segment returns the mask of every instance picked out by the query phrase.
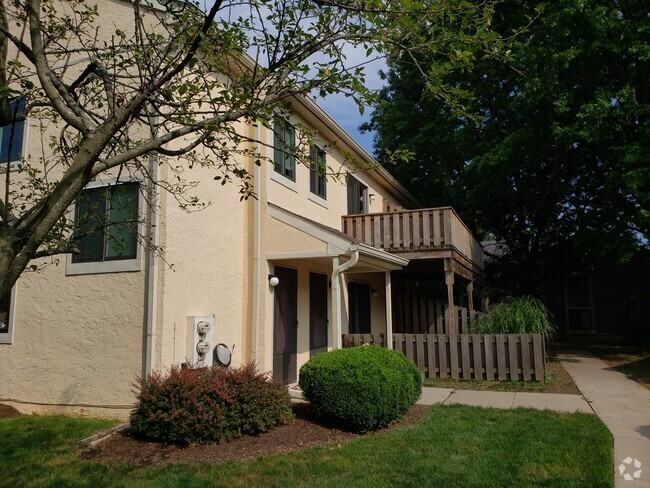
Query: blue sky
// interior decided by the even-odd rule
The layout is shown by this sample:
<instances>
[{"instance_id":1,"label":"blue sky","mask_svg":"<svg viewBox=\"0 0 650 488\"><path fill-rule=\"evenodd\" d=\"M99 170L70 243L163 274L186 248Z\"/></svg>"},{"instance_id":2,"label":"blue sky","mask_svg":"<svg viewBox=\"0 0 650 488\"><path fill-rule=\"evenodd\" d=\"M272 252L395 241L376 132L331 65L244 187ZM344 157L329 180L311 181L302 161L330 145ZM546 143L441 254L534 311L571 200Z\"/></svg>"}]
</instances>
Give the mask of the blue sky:
<instances>
[{"instance_id":1,"label":"blue sky","mask_svg":"<svg viewBox=\"0 0 650 488\"><path fill-rule=\"evenodd\" d=\"M333 94L324 99L316 99L316 102L364 148L369 154L374 155L373 142L374 133L369 133L361 134L358 130L359 125L369 120L372 110L367 107L362 117L359 113L359 109L354 101L342 95ZM386 64L384 59L378 59L367 62L364 50L360 48L356 50L350 48L345 50L347 51L347 62L349 66L353 66L365 64L366 86L372 89L378 89L383 86L383 82L380 78L379 71L386 69Z\"/></svg>"},{"instance_id":2,"label":"blue sky","mask_svg":"<svg viewBox=\"0 0 650 488\"><path fill-rule=\"evenodd\" d=\"M359 112L357 105L353 100L339 94L335 94L322 99L315 97L315 101L369 153L373 156L373 133L362 134L357 130L360 124L369 120L371 109L367 108L362 116ZM368 88L375 89L381 88L383 83L378 74L380 70L385 69L387 63L382 59L370 59L362 47L354 48L347 44L343 49L346 67L350 69L359 66L363 66L365 71L365 83ZM240 16L245 18L251 16L250 7L246 2L237 2L233 0L232 3L226 3L218 17L226 19L231 18L235 19ZM259 29L261 24L257 20L258 14L262 19L268 12L268 7L258 6L257 12L252 19ZM259 59L263 65L264 55L258 58L255 48L250 48L249 53L254 59ZM212 5L214 0L203 0L203 10L207 11ZM325 59L321 54L317 53L312 56L313 61ZM263 29L269 28L267 22Z\"/></svg>"},{"instance_id":3,"label":"blue sky","mask_svg":"<svg viewBox=\"0 0 650 488\"><path fill-rule=\"evenodd\" d=\"M316 100L319 105L347 132L370 154L374 156L373 141L374 133L367 133L361 134L358 130L359 125L369 120L372 110L367 108L363 116L360 115L357 105L351 100L341 95L332 95L324 99Z\"/></svg>"}]
</instances>

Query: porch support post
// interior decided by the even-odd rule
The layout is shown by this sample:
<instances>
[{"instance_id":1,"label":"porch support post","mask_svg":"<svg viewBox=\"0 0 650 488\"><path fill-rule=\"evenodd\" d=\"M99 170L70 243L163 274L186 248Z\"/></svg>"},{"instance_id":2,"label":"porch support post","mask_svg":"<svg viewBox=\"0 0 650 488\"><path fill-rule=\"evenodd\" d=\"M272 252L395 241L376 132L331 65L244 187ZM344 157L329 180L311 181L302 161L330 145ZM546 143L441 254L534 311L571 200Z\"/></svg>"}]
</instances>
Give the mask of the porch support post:
<instances>
[{"instance_id":1,"label":"porch support post","mask_svg":"<svg viewBox=\"0 0 650 488\"><path fill-rule=\"evenodd\" d=\"M445 259L444 263L445 269L445 282L447 286L448 298L448 314L449 322L447 325L447 334L457 334L457 327L455 309L453 286L454 284L454 273L451 259Z\"/></svg>"},{"instance_id":2,"label":"porch support post","mask_svg":"<svg viewBox=\"0 0 650 488\"><path fill-rule=\"evenodd\" d=\"M467 286L468 302L468 315L469 325L473 327L476 314L474 308L473 292L474 290L474 282L470 281Z\"/></svg>"},{"instance_id":3,"label":"porch support post","mask_svg":"<svg viewBox=\"0 0 650 488\"><path fill-rule=\"evenodd\" d=\"M340 275L335 272L332 275L331 288L333 309L332 312L332 322L333 326L332 329L332 349L338 349L342 348L341 316L341 300L340 279ZM334 256L332 264L333 270L337 270L339 266L339 260L338 256Z\"/></svg>"},{"instance_id":4,"label":"porch support post","mask_svg":"<svg viewBox=\"0 0 650 488\"><path fill-rule=\"evenodd\" d=\"M390 271L385 271L385 288L386 310L386 328L385 347L389 349L393 349L393 335L392 312L392 296L391 273Z\"/></svg>"}]
</instances>

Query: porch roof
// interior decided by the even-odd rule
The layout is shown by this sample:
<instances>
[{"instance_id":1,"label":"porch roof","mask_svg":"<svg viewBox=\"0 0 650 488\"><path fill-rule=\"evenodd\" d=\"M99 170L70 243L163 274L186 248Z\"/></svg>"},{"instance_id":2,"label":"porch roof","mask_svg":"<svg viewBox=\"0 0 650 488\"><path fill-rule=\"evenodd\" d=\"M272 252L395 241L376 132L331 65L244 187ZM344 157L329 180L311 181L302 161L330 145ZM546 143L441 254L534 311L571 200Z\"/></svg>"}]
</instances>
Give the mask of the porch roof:
<instances>
[{"instance_id":1,"label":"porch roof","mask_svg":"<svg viewBox=\"0 0 650 488\"><path fill-rule=\"evenodd\" d=\"M268 203L269 215L277 220L325 243L327 248L323 250L288 252L281 251L266 253L266 259L273 261L307 260L327 265L332 265L332 258L337 257L341 258L340 264L344 264L354 252L359 251L359 261L346 272L351 273L376 272L392 271L401 269L409 263L407 259L363 243L333 228L294 213L273 204Z\"/></svg>"}]
</instances>

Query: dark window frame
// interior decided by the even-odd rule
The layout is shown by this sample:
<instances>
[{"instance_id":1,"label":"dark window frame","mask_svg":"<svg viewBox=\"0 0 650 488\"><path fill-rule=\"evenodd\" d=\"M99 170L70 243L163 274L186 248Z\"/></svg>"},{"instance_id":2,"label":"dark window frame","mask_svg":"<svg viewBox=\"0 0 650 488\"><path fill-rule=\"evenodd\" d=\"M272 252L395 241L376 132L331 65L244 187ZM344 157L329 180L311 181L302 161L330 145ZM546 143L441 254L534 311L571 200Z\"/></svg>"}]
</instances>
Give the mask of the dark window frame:
<instances>
[{"instance_id":1,"label":"dark window frame","mask_svg":"<svg viewBox=\"0 0 650 488\"><path fill-rule=\"evenodd\" d=\"M100 186L85 189L78 198L75 208L74 216L75 232L75 242L82 252L72 255L72 264L96 263L132 260L138 258L138 234L140 203L140 182L127 182L110 185ZM133 206L125 210L133 215L122 221L111 221L111 212L116 191L125 191L126 203L133 203ZM126 234L129 238L126 248L131 250L128 252L119 252L115 253L116 241L111 239L110 233L111 229L114 233L122 231L122 235ZM81 211L94 212L94 215L84 222L80 222ZM89 228L85 234L79 236L79 230L82 226L97 222L95 226ZM91 207L93 200L103 205L94 211ZM92 245L96 246L101 243L101 251L91 249ZM88 253L84 257L84 244L88 245ZM87 243L94 238L94 242ZM125 209L117 209L118 212Z\"/></svg>"},{"instance_id":2,"label":"dark window frame","mask_svg":"<svg viewBox=\"0 0 650 488\"><path fill-rule=\"evenodd\" d=\"M287 122L282 120L275 120L273 126L274 140L273 144L274 152L274 171L279 174L295 182L296 180L296 167L295 152L296 148L295 133L295 127Z\"/></svg>"},{"instance_id":3,"label":"dark window frame","mask_svg":"<svg viewBox=\"0 0 650 488\"><path fill-rule=\"evenodd\" d=\"M20 160L22 156L25 134L26 120L16 120L11 123L1 127L0 144L0 165L8 164ZM26 102L25 97L12 100L9 104L12 116L24 113Z\"/></svg>"},{"instance_id":4,"label":"dark window frame","mask_svg":"<svg viewBox=\"0 0 650 488\"><path fill-rule=\"evenodd\" d=\"M326 163L326 152L320 147L314 144L310 146L310 192L320 198L327 199L327 185L326 172L327 168Z\"/></svg>"},{"instance_id":5,"label":"dark window frame","mask_svg":"<svg viewBox=\"0 0 650 488\"><path fill-rule=\"evenodd\" d=\"M347 177L348 210L348 215L363 214L368 213L368 187L362 183L348 172Z\"/></svg>"}]
</instances>

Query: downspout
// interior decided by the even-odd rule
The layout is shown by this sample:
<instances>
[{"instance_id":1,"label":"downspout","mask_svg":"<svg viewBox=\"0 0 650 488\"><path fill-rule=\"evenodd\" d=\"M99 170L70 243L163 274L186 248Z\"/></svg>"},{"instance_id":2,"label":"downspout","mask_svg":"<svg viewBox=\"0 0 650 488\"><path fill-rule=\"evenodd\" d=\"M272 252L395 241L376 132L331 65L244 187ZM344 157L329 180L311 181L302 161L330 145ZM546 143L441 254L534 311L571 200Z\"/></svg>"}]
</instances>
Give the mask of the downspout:
<instances>
[{"instance_id":1,"label":"downspout","mask_svg":"<svg viewBox=\"0 0 650 488\"><path fill-rule=\"evenodd\" d=\"M357 264L359 260L359 250L354 250L349 261L337 267L338 259L338 255L335 259L334 264L334 269L332 275L333 312L333 349L342 349L341 318L341 312L342 308L340 287L341 289L341 274Z\"/></svg>"},{"instance_id":2,"label":"downspout","mask_svg":"<svg viewBox=\"0 0 650 488\"><path fill-rule=\"evenodd\" d=\"M259 352L260 308L260 295L261 291L260 286L261 246L261 166L254 163L254 186L256 194L253 203L253 289L252 318L251 360L255 362L259 362ZM255 140L259 141L260 135L260 126L255 126Z\"/></svg>"},{"instance_id":3,"label":"downspout","mask_svg":"<svg viewBox=\"0 0 650 488\"><path fill-rule=\"evenodd\" d=\"M158 262L156 252L159 240L159 215L155 208L159 201L159 189L157 184L159 176L159 170L155 154L149 154L149 180L147 214L147 249L145 263L145 268L147 273L146 290L146 338L144 375L152 374L155 364L154 358L156 345L157 321ZM151 118L153 127L157 127L159 118L153 115ZM153 134L155 138L155 129Z\"/></svg>"}]
</instances>

